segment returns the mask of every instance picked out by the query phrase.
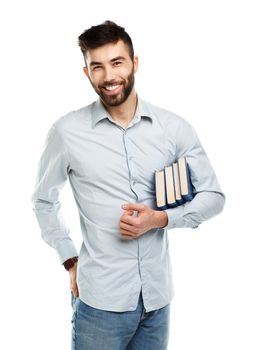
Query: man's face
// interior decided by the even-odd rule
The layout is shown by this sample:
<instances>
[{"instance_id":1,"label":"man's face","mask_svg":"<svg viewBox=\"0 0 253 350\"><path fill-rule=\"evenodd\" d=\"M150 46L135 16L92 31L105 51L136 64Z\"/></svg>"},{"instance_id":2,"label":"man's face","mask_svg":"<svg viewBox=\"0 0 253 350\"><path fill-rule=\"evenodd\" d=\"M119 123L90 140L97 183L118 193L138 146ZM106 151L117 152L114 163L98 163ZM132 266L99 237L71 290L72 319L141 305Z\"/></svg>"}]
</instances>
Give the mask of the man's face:
<instances>
[{"instance_id":1,"label":"man's face","mask_svg":"<svg viewBox=\"0 0 253 350\"><path fill-rule=\"evenodd\" d=\"M88 50L86 57L86 61L87 67L84 68L84 72L88 77L94 89L107 106L117 106L126 101L132 90L134 85L134 75L137 70L138 62L137 56L132 61L129 55L128 48L123 41L120 40L116 43L107 44L95 49Z\"/></svg>"}]
</instances>

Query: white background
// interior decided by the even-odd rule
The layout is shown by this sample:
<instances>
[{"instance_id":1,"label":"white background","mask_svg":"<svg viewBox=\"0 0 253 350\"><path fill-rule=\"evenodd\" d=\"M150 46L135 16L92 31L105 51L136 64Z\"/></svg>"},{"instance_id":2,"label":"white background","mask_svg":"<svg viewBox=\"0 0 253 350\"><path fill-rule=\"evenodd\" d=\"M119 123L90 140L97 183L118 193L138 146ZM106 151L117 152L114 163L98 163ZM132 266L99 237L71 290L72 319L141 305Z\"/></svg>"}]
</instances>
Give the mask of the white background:
<instances>
[{"instance_id":1,"label":"white background","mask_svg":"<svg viewBox=\"0 0 253 350\"><path fill-rule=\"evenodd\" d=\"M68 1L64 0L38 1L9 1L1 2L0 15L0 35L1 133L0 137L1 167L1 244L0 248L1 270L1 295L0 302L1 332L0 349L65 350L70 349L71 313L68 275L60 264L56 253L42 241L30 200L34 185L38 162L48 129L55 120L66 113L92 102L96 97L82 71L83 59L77 44L77 37L84 29L108 19L112 20L126 28L133 40L140 64L136 79L137 92L145 99L182 116L194 126L214 168L227 199L223 213L215 218L202 224L197 230L179 229L168 231L176 292L171 308L170 350L252 349L253 297L252 194L252 97L253 67L252 38L253 28L251 2L244 0L179 0L146 2L130 1ZM65 217L78 249L80 244L79 218L68 183L61 195Z\"/></svg>"}]
</instances>

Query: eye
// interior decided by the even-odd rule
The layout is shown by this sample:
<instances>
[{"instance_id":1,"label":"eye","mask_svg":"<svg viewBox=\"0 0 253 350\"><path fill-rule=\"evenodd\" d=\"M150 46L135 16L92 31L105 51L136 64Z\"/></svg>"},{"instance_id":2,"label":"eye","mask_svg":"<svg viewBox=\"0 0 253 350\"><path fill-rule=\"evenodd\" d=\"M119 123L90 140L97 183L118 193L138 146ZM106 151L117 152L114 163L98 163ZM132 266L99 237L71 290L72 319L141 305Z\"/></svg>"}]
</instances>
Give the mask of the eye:
<instances>
[{"instance_id":1,"label":"eye","mask_svg":"<svg viewBox=\"0 0 253 350\"><path fill-rule=\"evenodd\" d=\"M115 66L116 66L116 67L121 65L123 63L120 61L116 61L112 64Z\"/></svg>"},{"instance_id":2,"label":"eye","mask_svg":"<svg viewBox=\"0 0 253 350\"><path fill-rule=\"evenodd\" d=\"M92 70L95 71L97 71L103 67L101 66L93 66Z\"/></svg>"}]
</instances>

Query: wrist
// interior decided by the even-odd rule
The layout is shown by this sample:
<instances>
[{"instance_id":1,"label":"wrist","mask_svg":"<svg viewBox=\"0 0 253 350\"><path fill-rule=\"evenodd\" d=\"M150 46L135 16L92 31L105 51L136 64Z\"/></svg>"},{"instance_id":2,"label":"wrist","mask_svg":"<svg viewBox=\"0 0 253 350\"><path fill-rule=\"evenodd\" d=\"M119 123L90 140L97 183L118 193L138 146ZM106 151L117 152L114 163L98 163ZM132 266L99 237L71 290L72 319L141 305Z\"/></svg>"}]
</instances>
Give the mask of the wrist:
<instances>
[{"instance_id":1,"label":"wrist","mask_svg":"<svg viewBox=\"0 0 253 350\"><path fill-rule=\"evenodd\" d=\"M166 212L165 211L155 210L154 217L155 215L155 227L158 228L162 228L168 225L168 216Z\"/></svg>"}]
</instances>

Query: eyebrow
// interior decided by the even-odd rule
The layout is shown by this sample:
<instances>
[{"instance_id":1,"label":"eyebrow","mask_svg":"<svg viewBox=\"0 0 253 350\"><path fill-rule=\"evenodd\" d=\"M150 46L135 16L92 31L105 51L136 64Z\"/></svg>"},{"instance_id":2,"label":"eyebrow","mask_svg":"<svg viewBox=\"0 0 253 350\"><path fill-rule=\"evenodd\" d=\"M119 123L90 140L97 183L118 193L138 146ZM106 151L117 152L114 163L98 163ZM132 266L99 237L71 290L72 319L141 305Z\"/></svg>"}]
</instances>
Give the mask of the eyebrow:
<instances>
[{"instance_id":1,"label":"eyebrow","mask_svg":"<svg viewBox=\"0 0 253 350\"><path fill-rule=\"evenodd\" d=\"M121 56L118 56L114 58L109 62L114 62L120 60L125 60L125 57Z\"/></svg>"},{"instance_id":2,"label":"eyebrow","mask_svg":"<svg viewBox=\"0 0 253 350\"><path fill-rule=\"evenodd\" d=\"M118 56L110 60L111 64L112 63L119 60L124 60L122 61L126 60L125 57L121 56ZM90 67L97 65L101 65L103 63L96 61L91 61L90 63Z\"/></svg>"}]
</instances>

